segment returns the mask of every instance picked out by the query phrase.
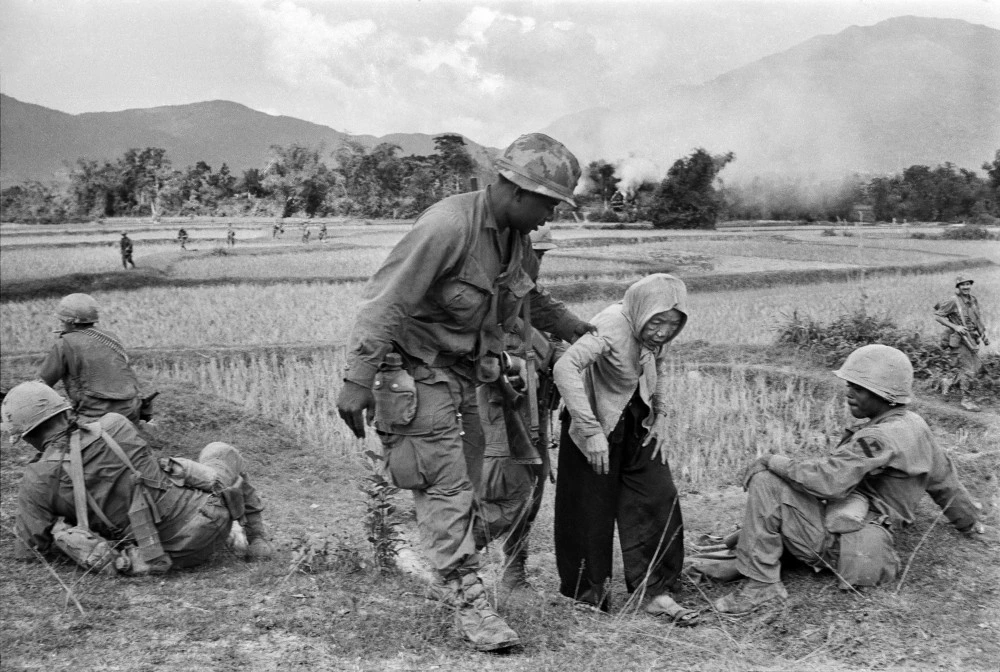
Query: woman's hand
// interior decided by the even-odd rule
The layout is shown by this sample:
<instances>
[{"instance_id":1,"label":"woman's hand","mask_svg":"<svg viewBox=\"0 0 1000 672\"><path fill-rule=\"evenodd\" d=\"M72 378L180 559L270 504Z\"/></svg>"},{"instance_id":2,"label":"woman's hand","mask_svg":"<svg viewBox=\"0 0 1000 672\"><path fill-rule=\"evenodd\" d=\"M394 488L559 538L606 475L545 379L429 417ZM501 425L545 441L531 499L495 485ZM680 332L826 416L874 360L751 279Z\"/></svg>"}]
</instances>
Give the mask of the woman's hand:
<instances>
[{"instance_id":1,"label":"woman's hand","mask_svg":"<svg viewBox=\"0 0 1000 672\"><path fill-rule=\"evenodd\" d=\"M592 436L587 437L584 451L591 466L597 474L606 475L609 471L609 448L607 440L603 433L599 433Z\"/></svg>"},{"instance_id":2,"label":"woman's hand","mask_svg":"<svg viewBox=\"0 0 1000 672\"><path fill-rule=\"evenodd\" d=\"M665 450L668 427L668 420L666 415L656 413L653 424L643 442L642 448L654 442L651 460L655 460L659 454L662 464L667 464L667 455Z\"/></svg>"}]
</instances>

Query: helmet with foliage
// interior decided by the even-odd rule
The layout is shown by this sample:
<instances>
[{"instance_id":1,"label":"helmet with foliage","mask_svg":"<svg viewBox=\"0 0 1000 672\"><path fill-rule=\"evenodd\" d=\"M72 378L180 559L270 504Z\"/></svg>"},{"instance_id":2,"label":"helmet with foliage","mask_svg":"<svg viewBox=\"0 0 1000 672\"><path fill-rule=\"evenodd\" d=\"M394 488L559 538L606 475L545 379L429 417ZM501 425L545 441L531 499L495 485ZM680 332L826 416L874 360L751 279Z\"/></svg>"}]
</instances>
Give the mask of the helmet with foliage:
<instances>
[{"instance_id":1,"label":"helmet with foliage","mask_svg":"<svg viewBox=\"0 0 1000 672\"><path fill-rule=\"evenodd\" d=\"M544 134L537 133L523 135L513 142L496 162L497 169L502 176L524 189L566 202L572 207L576 207L573 192L581 175L581 169L578 160L563 144Z\"/></svg>"},{"instance_id":2,"label":"helmet with foliage","mask_svg":"<svg viewBox=\"0 0 1000 672\"><path fill-rule=\"evenodd\" d=\"M89 294L75 293L65 296L59 303L56 313L61 321L77 324L89 324L98 322L98 304Z\"/></svg>"},{"instance_id":3,"label":"helmet with foliage","mask_svg":"<svg viewBox=\"0 0 1000 672\"><path fill-rule=\"evenodd\" d=\"M44 422L60 413L72 409L68 401L57 393L52 388L40 381L28 381L15 386L6 395L0 408L0 414L6 430L10 432L13 438L19 438L30 432Z\"/></svg>"},{"instance_id":4,"label":"helmet with foliage","mask_svg":"<svg viewBox=\"0 0 1000 672\"><path fill-rule=\"evenodd\" d=\"M974 280L969 276L965 274L958 274L955 279L955 286L957 287L961 285L966 283L973 284Z\"/></svg>"},{"instance_id":5,"label":"helmet with foliage","mask_svg":"<svg viewBox=\"0 0 1000 672\"><path fill-rule=\"evenodd\" d=\"M543 252L557 248L557 245L554 243L551 230L547 225L529 233L533 250Z\"/></svg>"},{"instance_id":6,"label":"helmet with foliage","mask_svg":"<svg viewBox=\"0 0 1000 672\"><path fill-rule=\"evenodd\" d=\"M907 356L896 348L879 344L871 344L857 349L849 355L840 369L834 372L837 377L866 389L894 404L908 404L911 400L913 377L913 367Z\"/></svg>"}]
</instances>

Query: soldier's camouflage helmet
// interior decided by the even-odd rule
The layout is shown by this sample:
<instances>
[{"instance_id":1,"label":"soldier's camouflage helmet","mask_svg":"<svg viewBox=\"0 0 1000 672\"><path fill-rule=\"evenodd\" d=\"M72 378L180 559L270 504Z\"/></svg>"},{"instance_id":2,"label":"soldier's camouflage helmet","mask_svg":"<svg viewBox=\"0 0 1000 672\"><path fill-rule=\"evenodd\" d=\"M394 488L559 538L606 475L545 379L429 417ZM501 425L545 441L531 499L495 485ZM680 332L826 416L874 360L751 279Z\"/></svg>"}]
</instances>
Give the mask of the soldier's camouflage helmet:
<instances>
[{"instance_id":1,"label":"soldier's camouflage helmet","mask_svg":"<svg viewBox=\"0 0 1000 672\"><path fill-rule=\"evenodd\" d=\"M959 274L955 279L955 286L957 287L962 284L966 283L973 284L974 280L970 276L962 274Z\"/></svg>"},{"instance_id":2,"label":"soldier's camouflage helmet","mask_svg":"<svg viewBox=\"0 0 1000 672\"><path fill-rule=\"evenodd\" d=\"M833 372L837 377L869 390L891 403L898 404L906 404L911 402L913 375L913 367L907 356L898 349L879 344L871 344L857 349L849 355L839 370Z\"/></svg>"},{"instance_id":3,"label":"soldier's camouflage helmet","mask_svg":"<svg viewBox=\"0 0 1000 672\"><path fill-rule=\"evenodd\" d=\"M578 160L563 144L544 134L537 133L523 135L513 142L496 162L496 168L501 175L524 189L560 200L575 208L576 203L573 197L573 192L581 175L581 169Z\"/></svg>"},{"instance_id":4,"label":"soldier's camouflage helmet","mask_svg":"<svg viewBox=\"0 0 1000 672\"><path fill-rule=\"evenodd\" d=\"M553 240L551 230L547 225L529 233L533 250L538 251L545 251L557 248Z\"/></svg>"},{"instance_id":5,"label":"soldier's camouflage helmet","mask_svg":"<svg viewBox=\"0 0 1000 672\"><path fill-rule=\"evenodd\" d=\"M12 441L33 430L45 421L64 411L71 410L70 403L42 381L28 381L15 386L6 395L0 408L0 416L4 425L4 429L10 432Z\"/></svg>"},{"instance_id":6,"label":"soldier's camouflage helmet","mask_svg":"<svg viewBox=\"0 0 1000 672\"><path fill-rule=\"evenodd\" d=\"M75 293L65 296L59 303L56 313L60 320L77 324L89 324L98 322L98 304L89 294Z\"/></svg>"}]
</instances>

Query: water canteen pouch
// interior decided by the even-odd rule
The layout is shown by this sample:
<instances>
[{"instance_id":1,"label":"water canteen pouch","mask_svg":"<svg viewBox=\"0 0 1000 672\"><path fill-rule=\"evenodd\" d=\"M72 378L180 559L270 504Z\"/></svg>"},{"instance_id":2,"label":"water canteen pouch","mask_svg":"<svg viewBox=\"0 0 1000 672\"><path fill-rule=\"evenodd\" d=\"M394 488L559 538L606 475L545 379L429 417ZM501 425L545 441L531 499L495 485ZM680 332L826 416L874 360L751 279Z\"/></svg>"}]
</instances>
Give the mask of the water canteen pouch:
<instances>
[{"instance_id":1,"label":"water canteen pouch","mask_svg":"<svg viewBox=\"0 0 1000 672\"><path fill-rule=\"evenodd\" d=\"M372 389L376 404L375 419L377 429L381 431L391 431L392 426L407 425L414 419L417 409L417 398L414 378L402 366L401 357L396 353L388 353L375 376Z\"/></svg>"},{"instance_id":2,"label":"water canteen pouch","mask_svg":"<svg viewBox=\"0 0 1000 672\"><path fill-rule=\"evenodd\" d=\"M869 507L868 499L864 495L857 493L853 493L842 499L832 500L827 503L824 519L824 523L827 530L832 533L841 534L857 531L864 527Z\"/></svg>"},{"instance_id":3,"label":"water canteen pouch","mask_svg":"<svg viewBox=\"0 0 1000 672\"><path fill-rule=\"evenodd\" d=\"M107 540L85 527L79 526L70 527L60 517L52 528L51 532L55 546L79 565L87 569L103 574L112 576L117 574L116 563L120 555Z\"/></svg>"}]
</instances>

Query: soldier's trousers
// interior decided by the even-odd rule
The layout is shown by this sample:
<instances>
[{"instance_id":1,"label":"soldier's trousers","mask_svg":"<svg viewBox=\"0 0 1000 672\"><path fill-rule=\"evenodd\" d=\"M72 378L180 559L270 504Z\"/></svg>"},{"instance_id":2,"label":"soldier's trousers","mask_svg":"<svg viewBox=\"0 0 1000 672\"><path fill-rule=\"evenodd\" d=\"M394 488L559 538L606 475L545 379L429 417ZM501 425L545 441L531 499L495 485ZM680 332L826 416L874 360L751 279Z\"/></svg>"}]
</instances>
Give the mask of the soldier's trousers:
<instances>
[{"instance_id":1,"label":"soldier's trousers","mask_svg":"<svg viewBox=\"0 0 1000 672\"><path fill-rule=\"evenodd\" d=\"M161 538L161 542L176 567L188 567L200 564L208 560L218 543L224 540L229 534L234 519L244 519L249 534L254 527L261 525L260 515L264 506L245 473L245 461L240 452L231 445L220 442L212 442L201 451L197 461L217 472L214 491L199 509L193 511L187 523L171 538Z\"/></svg>"},{"instance_id":2,"label":"soldier's trousers","mask_svg":"<svg viewBox=\"0 0 1000 672\"><path fill-rule=\"evenodd\" d=\"M658 457L652 460L653 445L641 446L646 433L641 423L648 410L636 393L609 439L609 474L600 476L593 470L586 457L569 435L569 415L563 413L554 519L556 558L562 594L604 609L609 608L608 585L612 574L613 538L616 522L623 559L626 587L630 593L640 590L654 596L676 588L683 563L683 524L679 500L669 467Z\"/></svg>"},{"instance_id":3,"label":"soldier's trousers","mask_svg":"<svg viewBox=\"0 0 1000 672\"><path fill-rule=\"evenodd\" d=\"M781 556L786 549L796 558L818 570L826 567L833 568L837 567L836 536L826 530L823 520L824 506L816 497L794 490L778 476L768 471L762 471L753 477L749 485L747 504L736 550L738 571L746 577L766 583L780 582Z\"/></svg>"},{"instance_id":4,"label":"soldier's trousers","mask_svg":"<svg viewBox=\"0 0 1000 672\"><path fill-rule=\"evenodd\" d=\"M420 363L411 369L416 389L416 416L406 425L391 425L388 431L380 431L388 469L395 486L412 491L417 522L426 556L433 568L446 580L479 568L479 558L475 542L474 487L479 482L483 464L483 435L477 407L475 385L470 379L449 368L429 367Z\"/></svg>"},{"instance_id":5,"label":"soldier's trousers","mask_svg":"<svg viewBox=\"0 0 1000 672\"><path fill-rule=\"evenodd\" d=\"M951 363L954 371L955 381L964 395L969 394L974 387L976 379L982 367L982 362L979 356L964 343L960 343L957 347L953 347L950 351Z\"/></svg>"}]
</instances>

